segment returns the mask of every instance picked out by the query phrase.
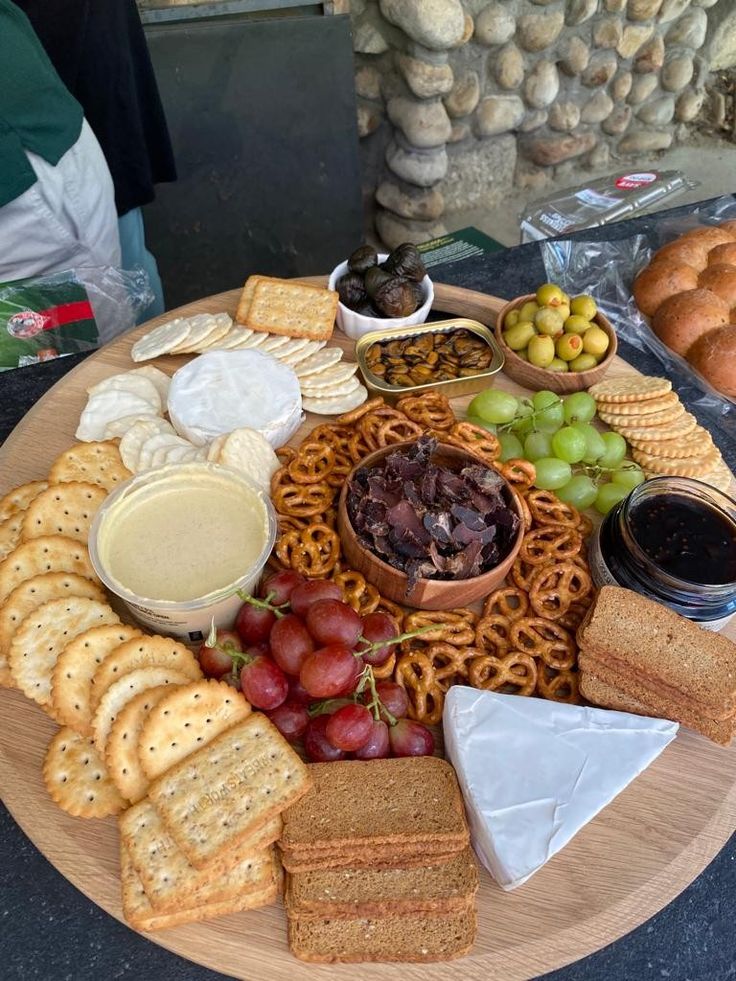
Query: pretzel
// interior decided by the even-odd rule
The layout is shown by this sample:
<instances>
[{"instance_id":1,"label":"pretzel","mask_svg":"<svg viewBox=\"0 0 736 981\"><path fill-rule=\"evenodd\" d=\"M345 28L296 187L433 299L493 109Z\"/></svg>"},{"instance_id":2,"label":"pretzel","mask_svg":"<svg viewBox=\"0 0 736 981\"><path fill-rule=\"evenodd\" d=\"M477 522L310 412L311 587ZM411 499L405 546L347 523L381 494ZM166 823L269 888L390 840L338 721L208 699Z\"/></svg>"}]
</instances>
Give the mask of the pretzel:
<instances>
[{"instance_id":1,"label":"pretzel","mask_svg":"<svg viewBox=\"0 0 736 981\"><path fill-rule=\"evenodd\" d=\"M299 532L310 525L310 518L300 518L290 515L278 515L277 520L279 536L283 536L290 532L295 531Z\"/></svg>"},{"instance_id":2,"label":"pretzel","mask_svg":"<svg viewBox=\"0 0 736 981\"><path fill-rule=\"evenodd\" d=\"M349 454L341 451L336 451L333 468L326 478L328 485L335 488L341 488L354 466L354 464Z\"/></svg>"},{"instance_id":3,"label":"pretzel","mask_svg":"<svg viewBox=\"0 0 736 981\"><path fill-rule=\"evenodd\" d=\"M513 488L523 494L532 487L536 478L536 469L533 463L529 461L521 459L513 459L502 463L497 460L493 465L498 472L502 475Z\"/></svg>"},{"instance_id":4,"label":"pretzel","mask_svg":"<svg viewBox=\"0 0 736 981\"><path fill-rule=\"evenodd\" d=\"M570 704L580 704L579 683L579 675L571 670L554 671L546 667L538 672L537 683L537 691L544 699Z\"/></svg>"},{"instance_id":5,"label":"pretzel","mask_svg":"<svg viewBox=\"0 0 736 981\"><path fill-rule=\"evenodd\" d=\"M373 675L375 680L387 680L391 679L394 673L396 662L396 653L393 649L388 658L383 664L372 666Z\"/></svg>"},{"instance_id":6,"label":"pretzel","mask_svg":"<svg viewBox=\"0 0 736 981\"><path fill-rule=\"evenodd\" d=\"M575 563L566 561L540 567L533 573L530 579L529 596L531 607L538 616L556 621L568 611L573 602L585 599L592 589L592 582L588 573Z\"/></svg>"},{"instance_id":7,"label":"pretzel","mask_svg":"<svg viewBox=\"0 0 736 981\"><path fill-rule=\"evenodd\" d=\"M538 525L563 525L573 529L577 528L580 516L578 510L559 499L552 491L536 489L528 492L527 499L532 516Z\"/></svg>"},{"instance_id":8,"label":"pretzel","mask_svg":"<svg viewBox=\"0 0 736 981\"><path fill-rule=\"evenodd\" d=\"M499 441L495 435L481 427L466 421L454 423L448 436L443 437L445 442L450 442L463 448L479 458L488 465L494 464L500 458L501 450Z\"/></svg>"},{"instance_id":9,"label":"pretzel","mask_svg":"<svg viewBox=\"0 0 736 981\"><path fill-rule=\"evenodd\" d=\"M589 606L589 601L573 602L565 614L558 618L556 622L565 629L574 633L582 622L588 610Z\"/></svg>"},{"instance_id":10,"label":"pretzel","mask_svg":"<svg viewBox=\"0 0 736 981\"><path fill-rule=\"evenodd\" d=\"M382 596L375 611L387 613L394 619L397 625L398 632L403 632L405 628L404 625L405 611L398 605Z\"/></svg>"},{"instance_id":11,"label":"pretzel","mask_svg":"<svg viewBox=\"0 0 736 981\"><path fill-rule=\"evenodd\" d=\"M475 626L478 620L477 615L471 610L464 608L459 608L454 610L440 611L418 611L408 614L405 619L404 630L408 632L426 627L433 624L437 625L435 629L427 630L420 635L419 639L424 643L440 642L459 647L465 646L475 643ZM412 644L411 640L404 643Z\"/></svg>"},{"instance_id":12,"label":"pretzel","mask_svg":"<svg viewBox=\"0 0 736 981\"><path fill-rule=\"evenodd\" d=\"M342 590L346 601L359 615L363 616L376 610L381 599L379 592L375 587L367 583L363 575L355 570L345 570L332 575L333 580Z\"/></svg>"},{"instance_id":13,"label":"pretzel","mask_svg":"<svg viewBox=\"0 0 736 981\"><path fill-rule=\"evenodd\" d=\"M374 397L356 408L340 415L335 420L336 424L344 426L348 426L352 425L362 418L365 414L370 413L384 405L384 400L380 397Z\"/></svg>"},{"instance_id":14,"label":"pretzel","mask_svg":"<svg viewBox=\"0 0 736 981\"><path fill-rule=\"evenodd\" d=\"M430 659L425 652L416 651L403 654L398 658L394 673L394 679L405 691L409 700L409 717L429 725L440 723L444 702L444 693L436 681L434 668Z\"/></svg>"},{"instance_id":15,"label":"pretzel","mask_svg":"<svg viewBox=\"0 0 736 981\"><path fill-rule=\"evenodd\" d=\"M358 463L371 452L371 448L366 441L361 431L356 428L349 440L348 451L350 457L354 463Z\"/></svg>"},{"instance_id":16,"label":"pretzel","mask_svg":"<svg viewBox=\"0 0 736 981\"><path fill-rule=\"evenodd\" d=\"M486 653L503 654L509 649L510 645L509 637L510 633L511 621L505 616L497 614L491 614L480 619L477 625L475 635L475 645L480 648Z\"/></svg>"},{"instance_id":17,"label":"pretzel","mask_svg":"<svg viewBox=\"0 0 736 981\"><path fill-rule=\"evenodd\" d=\"M593 523L589 517L582 513L578 513L578 524L577 529L578 531L584 539L589 537L593 530Z\"/></svg>"},{"instance_id":18,"label":"pretzel","mask_svg":"<svg viewBox=\"0 0 736 981\"><path fill-rule=\"evenodd\" d=\"M310 439L301 443L297 453L296 458L288 464L287 469L291 478L295 483L308 485L323 483L335 467L335 451L330 444Z\"/></svg>"},{"instance_id":19,"label":"pretzel","mask_svg":"<svg viewBox=\"0 0 736 981\"><path fill-rule=\"evenodd\" d=\"M286 467L296 456L296 452L293 447L286 445L279 448L275 451L277 457L283 466Z\"/></svg>"},{"instance_id":20,"label":"pretzel","mask_svg":"<svg viewBox=\"0 0 736 981\"><path fill-rule=\"evenodd\" d=\"M574 666L576 659L576 647L574 639L567 631L556 623L540 617L524 617L512 623L509 635L512 646L542 660L546 665L557 670L568 669Z\"/></svg>"},{"instance_id":21,"label":"pretzel","mask_svg":"<svg viewBox=\"0 0 736 981\"><path fill-rule=\"evenodd\" d=\"M537 669L534 659L524 652L512 651L501 657L486 654L473 660L469 666L469 680L472 687L484 690L527 696L533 695L537 680Z\"/></svg>"},{"instance_id":22,"label":"pretzel","mask_svg":"<svg viewBox=\"0 0 736 981\"><path fill-rule=\"evenodd\" d=\"M379 447L385 447L393 444L417 439L423 432L422 427L411 421L405 418L386 419L378 428L375 437Z\"/></svg>"},{"instance_id":23,"label":"pretzel","mask_svg":"<svg viewBox=\"0 0 736 981\"><path fill-rule=\"evenodd\" d=\"M511 577L516 586L525 593L528 593L531 577L542 565L532 565L517 556L512 566L511 573ZM546 565L552 565L554 561L550 558Z\"/></svg>"},{"instance_id":24,"label":"pretzel","mask_svg":"<svg viewBox=\"0 0 736 981\"><path fill-rule=\"evenodd\" d=\"M540 565L547 564L550 560L557 561L563 561L574 558L579 552L582 545L582 539L576 530L563 525L550 525L535 528L527 532L524 537L518 555L525 562L531 565Z\"/></svg>"},{"instance_id":25,"label":"pretzel","mask_svg":"<svg viewBox=\"0 0 736 981\"><path fill-rule=\"evenodd\" d=\"M529 608L528 596L522 589L511 585L505 585L496 590L485 599L483 606L483 617L494 615L500 615L505 617L510 621L514 621L526 615Z\"/></svg>"},{"instance_id":26,"label":"pretzel","mask_svg":"<svg viewBox=\"0 0 736 981\"><path fill-rule=\"evenodd\" d=\"M331 488L325 483L309 484L305 485L280 481L272 495L274 504L278 513L299 517L312 517L323 513L332 505L334 496Z\"/></svg>"},{"instance_id":27,"label":"pretzel","mask_svg":"<svg viewBox=\"0 0 736 981\"><path fill-rule=\"evenodd\" d=\"M429 428L440 431L450 430L456 419L448 398L435 390L429 390L419 395L405 395L397 401L396 407L406 415L409 419L425 428Z\"/></svg>"},{"instance_id":28,"label":"pretzel","mask_svg":"<svg viewBox=\"0 0 736 981\"><path fill-rule=\"evenodd\" d=\"M314 428L309 435L309 439L318 442L324 442L328 443L332 446L336 453L340 452L347 453L349 442L353 432L352 427L323 423Z\"/></svg>"},{"instance_id":29,"label":"pretzel","mask_svg":"<svg viewBox=\"0 0 736 981\"><path fill-rule=\"evenodd\" d=\"M521 522L525 532L532 528L533 524L532 515L524 495L512 487L512 494L518 506Z\"/></svg>"},{"instance_id":30,"label":"pretzel","mask_svg":"<svg viewBox=\"0 0 736 981\"><path fill-rule=\"evenodd\" d=\"M337 533L324 524L312 524L300 531L291 531L281 537L276 546L276 555L285 567L293 569L306 578L324 578L333 570L340 554L340 540Z\"/></svg>"},{"instance_id":31,"label":"pretzel","mask_svg":"<svg viewBox=\"0 0 736 981\"><path fill-rule=\"evenodd\" d=\"M356 424L356 429L362 436L365 443L371 452L379 448L378 432L382 425L389 419L395 419L407 421L403 413L389 406L383 406L362 416Z\"/></svg>"},{"instance_id":32,"label":"pretzel","mask_svg":"<svg viewBox=\"0 0 736 981\"><path fill-rule=\"evenodd\" d=\"M469 646L459 647L444 643L432 643L424 653L429 658L435 673L435 682L446 693L452 685L467 683L469 666L470 662L476 658L483 656L486 652Z\"/></svg>"}]
</instances>

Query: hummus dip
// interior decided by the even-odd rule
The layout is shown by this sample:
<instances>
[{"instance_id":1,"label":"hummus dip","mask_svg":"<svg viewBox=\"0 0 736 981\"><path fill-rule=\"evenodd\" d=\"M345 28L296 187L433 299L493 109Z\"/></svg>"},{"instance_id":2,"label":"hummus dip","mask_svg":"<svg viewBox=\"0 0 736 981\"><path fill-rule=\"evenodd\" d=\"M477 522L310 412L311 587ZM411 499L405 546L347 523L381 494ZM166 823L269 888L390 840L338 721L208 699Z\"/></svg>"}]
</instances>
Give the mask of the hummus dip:
<instances>
[{"instance_id":1,"label":"hummus dip","mask_svg":"<svg viewBox=\"0 0 736 981\"><path fill-rule=\"evenodd\" d=\"M212 465L197 464L166 467L135 479L105 506L96 530L96 553L110 581L141 601L192 602L237 585L262 559L269 535L269 522L265 504L257 490L236 474Z\"/></svg>"}]
</instances>

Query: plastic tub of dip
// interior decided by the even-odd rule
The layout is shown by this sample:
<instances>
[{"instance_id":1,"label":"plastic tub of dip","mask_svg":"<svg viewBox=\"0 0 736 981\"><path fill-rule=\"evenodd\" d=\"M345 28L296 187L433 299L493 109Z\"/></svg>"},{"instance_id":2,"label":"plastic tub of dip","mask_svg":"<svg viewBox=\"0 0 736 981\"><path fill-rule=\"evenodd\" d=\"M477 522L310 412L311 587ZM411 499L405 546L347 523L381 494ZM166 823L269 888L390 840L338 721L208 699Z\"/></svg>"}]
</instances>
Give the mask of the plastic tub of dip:
<instances>
[{"instance_id":1,"label":"plastic tub of dip","mask_svg":"<svg viewBox=\"0 0 736 981\"><path fill-rule=\"evenodd\" d=\"M213 619L217 627L231 627L242 601L236 591L250 592L256 587L275 540L277 525L276 515L268 497L245 476L213 463L178 464L145 472L120 485L99 510L92 525L89 542L90 558L97 574L108 589L123 600L136 619L145 626L193 643L206 637Z\"/></svg>"}]
</instances>

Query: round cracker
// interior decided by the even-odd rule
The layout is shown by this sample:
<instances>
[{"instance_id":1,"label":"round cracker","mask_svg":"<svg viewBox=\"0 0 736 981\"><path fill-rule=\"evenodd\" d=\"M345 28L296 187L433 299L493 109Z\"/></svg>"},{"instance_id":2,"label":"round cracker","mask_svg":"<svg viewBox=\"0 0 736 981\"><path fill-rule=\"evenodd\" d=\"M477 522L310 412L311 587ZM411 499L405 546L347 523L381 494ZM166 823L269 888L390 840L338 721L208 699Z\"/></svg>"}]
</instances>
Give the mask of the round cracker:
<instances>
[{"instance_id":1,"label":"round cracker","mask_svg":"<svg viewBox=\"0 0 736 981\"><path fill-rule=\"evenodd\" d=\"M278 358L282 363L293 367L305 361L310 356L319 352L325 347L327 341L319 341L307 340L305 344L293 348L285 353L283 349L278 352Z\"/></svg>"},{"instance_id":2,"label":"round cracker","mask_svg":"<svg viewBox=\"0 0 736 981\"><path fill-rule=\"evenodd\" d=\"M278 350L287 346L291 339L288 335L274 335L268 334L265 340L261 342L259 349L265 353L272 353L273 357L278 357Z\"/></svg>"},{"instance_id":3,"label":"round cracker","mask_svg":"<svg viewBox=\"0 0 736 981\"><path fill-rule=\"evenodd\" d=\"M86 546L68 537L59 535L47 535L21 543L7 558L0 563L0 602L4 600L17 585L33 576L49 572L73 572L99 583L99 579L91 563Z\"/></svg>"},{"instance_id":4,"label":"round cracker","mask_svg":"<svg viewBox=\"0 0 736 981\"><path fill-rule=\"evenodd\" d=\"M222 320L217 320L213 314L199 314L188 318L189 326L189 334L186 341L170 350L170 354L200 353L208 348L210 343L215 341L222 337L229 331L230 325Z\"/></svg>"},{"instance_id":5,"label":"round cracker","mask_svg":"<svg viewBox=\"0 0 736 981\"><path fill-rule=\"evenodd\" d=\"M55 713L62 723L85 735L92 735L91 685L94 674L105 659L121 645L143 635L137 628L123 624L114 624L94 627L77 636L63 650L58 658L52 674L52 701Z\"/></svg>"},{"instance_id":6,"label":"round cracker","mask_svg":"<svg viewBox=\"0 0 736 981\"><path fill-rule=\"evenodd\" d=\"M55 734L48 748L43 765L43 776L49 795L60 808L72 816L86 818L102 818L119 813L126 808L126 803L117 790L91 740L64 726Z\"/></svg>"},{"instance_id":7,"label":"round cracker","mask_svg":"<svg viewBox=\"0 0 736 981\"><path fill-rule=\"evenodd\" d=\"M110 730L107 741L105 756L105 764L111 777L122 796L132 803L136 803L145 796L149 783L140 761L138 751L138 743L143 725L150 712L163 697L171 693L172 685L161 685L141 691L121 709Z\"/></svg>"},{"instance_id":8,"label":"round cracker","mask_svg":"<svg viewBox=\"0 0 736 981\"><path fill-rule=\"evenodd\" d=\"M269 441L258 431L244 427L235 430L226 436L220 448L217 463L243 473L268 495L270 491L271 477L282 466Z\"/></svg>"},{"instance_id":9,"label":"round cracker","mask_svg":"<svg viewBox=\"0 0 736 981\"><path fill-rule=\"evenodd\" d=\"M341 361L343 356L343 350L337 347L327 347L309 356L295 365L294 370L298 378L306 377L323 371Z\"/></svg>"},{"instance_id":10,"label":"round cracker","mask_svg":"<svg viewBox=\"0 0 736 981\"><path fill-rule=\"evenodd\" d=\"M668 379L656 377L635 375L631 374L615 378L606 378L590 387L588 391L596 400L613 403L625 403L651 399L663 396L672 390L672 383Z\"/></svg>"},{"instance_id":11,"label":"round cracker","mask_svg":"<svg viewBox=\"0 0 736 981\"><path fill-rule=\"evenodd\" d=\"M107 496L106 490L96 484L79 481L71 481L51 485L34 499L24 513L21 535L22 540L26 540L54 534L62 535L81 542L87 543L90 528L96 512Z\"/></svg>"},{"instance_id":12,"label":"round cracker","mask_svg":"<svg viewBox=\"0 0 736 981\"><path fill-rule=\"evenodd\" d=\"M36 496L48 487L48 481L33 481L14 488L0 499L0 523L21 511L25 510Z\"/></svg>"},{"instance_id":13,"label":"round cracker","mask_svg":"<svg viewBox=\"0 0 736 981\"><path fill-rule=\"evenodd\" d=\"M346 381L357 373L358 367L357 363L353 362L341 362L314 374L305 379L299 379L300 385L304 385L311 389L320 389L326 392L331 391L334 386Z\"/></svg>"},{"instance_id":14,"label":"round cracker","mask_svg":"<svg viewBox=\"0 0 736 981\"><path fill-rule=\"evenodd\" d=\"M699 458L707 454L713 443L710 433L697 424L691 432L685 435L668 439L652 441L644 441L633 438L629 440L632 447L642 450L654 456L680 458Z\"/></svg>"},{"instance_id":15,"label":"round cracker","mask_svg":"<svg viewBox=\"0 0 736 981\"><path fill-rule=\"evenodd\" d=\"M20 540L24 512L20 511L0 523L0 561L6 558L16 547Z\"/></svg>"},{"instance_id":16,"label":"round cracker","mask_svg":"<svg viewBox=\"0 0 736 981\"><path fill-rule=\"evenodd\" d=\"M161 396L158 389L149 378L144 375L129 371L107 377L87 390L90 398L103 392L121 392L136 396L150 405L151 411L155 414L160 414L162 410Z\"/></svg>"},{"instance_id":17,"label":"round cracker","mask_svg":"<svg viewBox=\"0 0 736 981\"><path fill-rule=\"evenodd\" d=\"M145 419L137 420L127 430L122 437L119 447L122 460L127 469L134 473L138 472L140 454L142 445L153 435L159 433L166 433L177 437L176 432L171 424L163 419Z\"/></svg>"},{"instance_id":18,"label":"round cracker","mask_svg":"<svg viewBox=\"0 0 736 981\"><path fill-rule=\"evenodd\" d=\"M633 438L641 442L650 442L670 439L686 435L694 430L697 424L695 417L686 412L676 420L660 426L653 426L619 425L616 430L627 439Z\"/></svg>"},{"instance_id":19,"label":"round cracker","mask_svg":"<svg viewBox=\"0 0 736 981\"><path fill-rule=\"evenodd\" d=\"M189 680L198 680L203 676L198 661L190 649L183 644L170 638L157 635L143 635L127 641L119 646L104 659L93 676L90 689L90 705L93 715L102 697L110 686L129 673L142 667L164 667L179 671Z\"/></svg>"},{"instance_id":20,"label":"round cracker","mask_svg":"<svg viewBox=\"0 0 736 981\"><path fill-rule=\"evenodd\" d=\"M709 453L701 459L693 458L674 458L653 456L639 449L632 449L632 457L646 472L663 475L699 478L712 472L721 459L720 453L715 447L711 447Z\"/></svg>"},{"instance_id":21,"label":"round cracker","mask_svg":"<svg viewBox=\"0 0 736 981\"><path fill-rule=\"evenodd\" d=\"M185 342L189 333L189 324L185 318L177 318L160 325L146 334L132 345L130 354L133 362L139 362L156 358L169 352L176 346Z\"/></svg>"},{"instance_id":22,"label":"round cracker","mask_svg":"<svg viewBox=\"0 0 736 981\"><path fill-rule=\"evenodd\" d=\"M8 660L15 683L27 696L39 704L44 705L51 703L51 678L57 659L64 648L77 636L94 626L119 623L119 618L108 605L97 600L81 597L70 596L65 598L48 601L34 610L23 620L14 633L8 651Z\"/></svg>"},{"instance_id":23,"label":"round cracker","mask_svg":"<svg viewBox=\"0 0 736 981\"><path fill-rule=\"evenodd\" d=\"M359 380L355 376L351 376L347 380L330 386L329 391L329 398L335 398L345 396L358 388L360 384ZM321 388L310 388L304 385L301 389L303 398L319 399L325 396L326 390Z\"/></svg>"},{"instance_id":24,"label":"round cracker","mask_svg":"<svg viewBox=\"0 0 736 981\"><path fill-rule=\"evenodd\" d=\"M608 402L604 399L599 399L599 410L625 416L634 415L644 416L660 412L680 404L679 396L675 393L670 391L664 395L635 402Z\"/></svg>"},{"instance_id":25,"label":"round cracker","mask_svg":"<svg viewBox=\"0 0 736 981\"><path fill-rule=\"evenodd\" d=\"M120 483L131 477L132 473L123 464L117 444L111 441L78 443L66 450L56 458L49 472L50 483L83 482L95 484L110 492Z\"/></svg>"},{"instance_id":26,"label":"round cracker","mask_svg":"<svg viewBox=\"0 0 736 981\"><path fill-rule=\"evenodd\" d=\"M363 403L368 398L368 390L361 384L348 395L322 399L306 398L302 400L304 410L317 414L336 415L351 411Z\"/></svg>"},{"instance_id":27,"label":"round cracker","mask_svg":"<svg viewBox=\"0 0 736 981\"><path fill-rule=\"evenodd\" d=\"M733 474L724 461L721 459L714 469L708 474L700 478L696 478L725 493L730 494L733 498L732 486L734 479Z\"/></svg>"},{"instance_id":28,"label":"round cracker","mask_svg":"<svg viewBox=\"0 0 736 981\"><path fill-rule=\"evenodd\" d=\"M607 411L599 406L598 413L601 420L614 427L621 425L628 426L659 426L672 422L681 417L685 412L684 406L679 402L660 411L644 415L632 414L626 415ZM647 403L636 403L636 405L643 405ZM635 405L630 402L626 405Z\"/></svg>"},{"instance_id":29,"label":"round cracker","mask_svg":"<svg viewBox=\"0 0 736 981\"><path fill-rule=\"evenodd\" d=\"M148 779L152 780L235 724L242 721L250 714L251 706L242 694L226 683L213 679L208 679L173 690L152 709L143 724L138 744L139 760Z\"/></svg>"}]
</instances>

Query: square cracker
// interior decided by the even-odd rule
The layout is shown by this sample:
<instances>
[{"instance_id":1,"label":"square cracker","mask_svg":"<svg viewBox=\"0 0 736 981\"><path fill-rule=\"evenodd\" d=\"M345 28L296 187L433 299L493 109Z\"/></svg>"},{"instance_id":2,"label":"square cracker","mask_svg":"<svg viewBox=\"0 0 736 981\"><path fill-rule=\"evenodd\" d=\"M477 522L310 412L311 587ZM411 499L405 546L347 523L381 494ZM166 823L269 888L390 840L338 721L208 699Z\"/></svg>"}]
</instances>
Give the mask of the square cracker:
<instances>
[{"instance_id":1,"label":"square cracker","mask_svg":"<svg viewBox=\"0 0 736 981\"><path fill-rule=\"evenodd\" d=\"M256 286L260 280L265 277L253 275L248 277L244 285L235 316L235 321L239 324L243 325L247 324L247 319Z\"/></svg>"},{"instance_id":2,"label":"square cracker","mask_svg":"<svg viewBox=\"0 0 736 981\"><path fill-rule=\"evenodd\" d=\"M253 836L257 830L309 791L311 781L307 767L270 721L259 713L254 713L241 723L229 729L208 745L186 758L156 780L149 789L149 797L156 807L167 829L193 866L200 869Z\"/></svg>"},{"instance_id":3,"label":"square cracker","mask_svg":"<svg viewBox=\"0 0 736 981\"><path fill-rule=\"evenodd\" d=\"M180 910L175 913L165 914L156 913L150 903L125 846L121 842L121 867L122 903L124 918L133 928L142 931L152 931L200 921L249 909L253 909L268 905L277 897L279 887L277 883L268 886L260 892L249 893L221 903L204 904L191 909Z\"/></svg>"},{"instance_id":4,"label":"square cracker","mask_svg":"<svg viewBox=\"0 0 736 981\"><path fill-rule=\"evenodd\" d=\"M269 847L280 832L281 823L279 818L263 828L270 833L244 848L239 848L199 872L192 866L170 836L150 801L144 799L124 813L119 820L120 835L151 903L157 912L170 912L210 903L226 901L249 892L258 892L277 880L277 866L273 848Z\"/></svg>"},{"instance_id":5,"label":"square cracker","mask_svg":"<svg viewBox=\"0 0 736 981\"><path fill-rule=\"evenodd\" d=\"M269 280L262 278L256 285L247 318L247 326L254 330L313 340L328 340L332 335L337 308L338 296L336 292L319 287L284 280Z\"/></svg>"}]
</instances>

